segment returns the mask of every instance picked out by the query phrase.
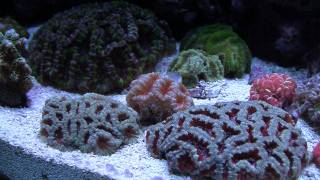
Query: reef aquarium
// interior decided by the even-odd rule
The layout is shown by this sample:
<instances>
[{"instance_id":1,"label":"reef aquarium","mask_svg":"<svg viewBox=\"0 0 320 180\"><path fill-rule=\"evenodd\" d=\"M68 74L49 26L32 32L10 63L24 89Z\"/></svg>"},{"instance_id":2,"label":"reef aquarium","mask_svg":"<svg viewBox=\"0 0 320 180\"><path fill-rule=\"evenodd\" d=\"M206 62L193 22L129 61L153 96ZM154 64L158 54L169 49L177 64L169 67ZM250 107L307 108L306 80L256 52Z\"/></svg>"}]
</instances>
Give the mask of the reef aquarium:
<instances>
[{"instance_id":1,"label":"reef aquarium","mask_svg":"<svg viewBox=\"0 0 320 180\"><path fill-rule=\"evenodd\" d=\"M0 180L193 180L320 180L320 0L103 0L3 0L0 6Z\"/></svg>"}]
</instances>

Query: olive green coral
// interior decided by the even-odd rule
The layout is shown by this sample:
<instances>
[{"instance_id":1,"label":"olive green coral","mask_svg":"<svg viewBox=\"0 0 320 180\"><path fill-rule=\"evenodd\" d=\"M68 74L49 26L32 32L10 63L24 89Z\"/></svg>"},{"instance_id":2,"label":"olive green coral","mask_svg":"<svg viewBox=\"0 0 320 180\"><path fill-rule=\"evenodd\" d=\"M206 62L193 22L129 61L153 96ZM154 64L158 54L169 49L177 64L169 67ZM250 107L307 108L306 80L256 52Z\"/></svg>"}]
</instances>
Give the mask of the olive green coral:
<instances>
[{"instance_id":1,"label":"olive green coral","mask_svg":"<svg viewBox=\"0 0 320 180\"><path fill-rule=\"evenodd\" d=\"M27 102L26 92L32 87L31 74L31 70L27 63L25 59L21 54L24 51L26 51L25 46L26 38L20 38L13 28L4 34L0 33L0 95L0 104L3 105L12 107L25 106Z\"/></svg>"},{"instance_id":2,"label":"olive green coral","mask_svg":"<svg viewBox=\"0 0 320 180\"><path fill-rule=\"evenodd\" d=\"M0 18L0 31L1 33L5 33L7 31L11 29L15 29L15 30L19 35L27 38L29 37L29 33L25 30L25 28L20 25L19 24L18 22L13 19L9 17L4 17L6 18Z\"/></svg>"},{"instance_id":3,"label":"olive green coral","mask_svg":"<svg viewBox=\"0 0 320 180\"><path fill-rule=\"evenodd\" d=\"M145 73L153 69L159 58L175 49L175 45L172 38L167 23L159 20L150 12L137 6L121 1L114 1L112 2L89 4L78 6L56 15L40 28L30 43L30 63L38 80L44 84L49 85L66 90L76 92L93 92L104 94L121 90L127 87L131 81L135 79L138 75Z\"/></svg>"},{"instance_id":4,"label":"olive green coral","mask_svg":"<svg viewBox=\"0 0 320 180\"><path fill-rule=\"evenodd\" d=\"M241 77L245 73L250 71L251 59L251 53L245 41L240 38L237 33L233 31L232 27L225 25L216 24L200 27L188 33L181 43L181 50L194 49L201 49L205 51L210 54L219 55L220 58L224 67L224 75L227 77Z\"/></svg>"},{"instance_id":5,"label":"olive green coral","mask_svg":"<svg viewBox=\"0 0 320 180\"><path fill-rule=\"evenodd\" d=\"M195 49L190 49L180 53L179 57L170 65L170 71L177 72L182 76L182 83L188 87L194 87L200 80L211 81L223 78L224 73L224 69L222 64L218 56L214 55L209 55L205 52L201 50Z\"/></svg>"}]
</instances>

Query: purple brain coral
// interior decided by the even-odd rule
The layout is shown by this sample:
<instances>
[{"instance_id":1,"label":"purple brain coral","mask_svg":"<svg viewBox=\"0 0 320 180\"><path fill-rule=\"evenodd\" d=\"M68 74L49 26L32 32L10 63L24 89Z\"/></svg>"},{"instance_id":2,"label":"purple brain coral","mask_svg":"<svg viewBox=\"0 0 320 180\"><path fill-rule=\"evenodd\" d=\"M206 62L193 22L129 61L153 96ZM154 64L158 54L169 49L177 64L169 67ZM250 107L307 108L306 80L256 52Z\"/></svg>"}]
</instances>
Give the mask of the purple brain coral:
<instances>
[{"instance_id":1,"label":"purple brain coral","mask_svg":"<svg viewBox=\"0 0 320 180\"><path fill-rule=\"evenodd\" d=\"M193 105L193 101L188 91L184 85L178 84L171 80L156 73L151 73L140 76L137 80L133 81L130 86L130 89L126 98L128 105L138 112L141 118L141 124L150 124L155 122L159 122L169 116L178 111L184 110Z\"/></svg>"},{"instance_id":2,"label":"purple brain coral","mask_svg":"<svg viewBox=\"0 0 320 180\"><path fill-rule=\"evenodd\" d=\"M307 163L307 147L306 140L301 136L301 132L294 127L295 122L289 114L283 110L261 101L253 101L245 102L235 101L210 105L194 106L185 111L176 113L170 117L165 122L152 126L146 133L146 138L147 148L153 157L167 159L169 168L172 172L181 174L194 176L198 178L227 179L236 179L240 180L255 179L294 179L298 177Z\"/></svg>"},{"instance_id":3,"label":"purple brain coral","mask_svg":"<svg viewBox=\"0 0 320 180\"><path fill-rule=\"evenodd\" d=\"M78 98L74 98L63 96L51 98L47 100L43 109L43 114L41 123L40 136L47 144L62 150L79 149L84 152L93 152L97 154L106 155L112 154L123 145L134 142L140 131L138 119L138 114L132 109L127 107L119 102L98 94L89 93Z\"/></svg>"}]
</instances>

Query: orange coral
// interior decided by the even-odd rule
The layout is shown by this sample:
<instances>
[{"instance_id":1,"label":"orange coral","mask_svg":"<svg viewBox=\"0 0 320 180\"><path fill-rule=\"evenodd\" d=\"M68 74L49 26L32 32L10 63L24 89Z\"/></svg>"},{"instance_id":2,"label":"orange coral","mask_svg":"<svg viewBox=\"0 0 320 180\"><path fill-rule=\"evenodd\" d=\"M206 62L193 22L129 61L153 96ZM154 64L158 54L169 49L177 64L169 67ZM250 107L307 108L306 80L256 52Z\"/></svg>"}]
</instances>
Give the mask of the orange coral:
<instances>
[{"instance_id":1,"label":"orange coral","mask_svg":"<svg viewBox=\"0 0 320 180\"><path fill-rule=\"evenodd\" d=\"M126 98L128 105L138 112L140 115L142 124L149 124L159 122L176 112L184 110L193 105L193 101L190 96L188 91L184 85L175 83L175 82L167 78L156 73L150 73L141 76L136 80L133 81L130 86L130 89Z\"/></svg>"}]
</instances>

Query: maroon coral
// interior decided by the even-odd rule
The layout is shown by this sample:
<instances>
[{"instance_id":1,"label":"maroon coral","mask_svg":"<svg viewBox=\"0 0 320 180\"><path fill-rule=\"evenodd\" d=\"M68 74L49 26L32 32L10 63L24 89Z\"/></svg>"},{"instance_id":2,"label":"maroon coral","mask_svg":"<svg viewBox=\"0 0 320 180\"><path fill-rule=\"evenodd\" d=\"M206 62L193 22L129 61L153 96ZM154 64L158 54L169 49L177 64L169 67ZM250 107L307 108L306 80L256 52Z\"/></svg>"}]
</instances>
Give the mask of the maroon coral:
<instances>
[{"instance_id":1,"label":"maroon coral","mask_svg":"<svg viewBox=\"0 0 320 180\"><path fill-rule=\"evenodd\" d=\"M167 159L170 170L180 174L195 176L200 179L210 178L211 179L236 179L240 180L255 179L294 179L298 177L305 166L307 162L307 143L302 137L300 131L293 126L295 123L289 114L283 110L261 101L251 101L247 102L233 101L235 102L218 103L214 105L205 105L192 107L185 111L176 113L167 119L167 121L153 126L146 131L146 141L148 150L153 157Z\"/></svg>"},{"instance_id":2,"label":"maroon coral","mask_svg":"<svg viewBox=\"0 0 320 180\"><path fill-rule=\"evenodd\" d=\"M318 143L315 147L313 151L313 162L318 166L320 166L320 143Z\"/></svg>"},{"instance_id":3,"label":"maroon coral","mask_svg":"<svg viewBox=\"0 0 320 180\"><path fill-rule=\"evenodd\" d=\"M250 100L261 100L278 107L285 107L291 104L293 99L295 95L295 90L297 86L295 81L289 76L284 74L273 73L271 74L267 74L260 78L255 80L250 90Z\"/></svg>"},{"instance_id":4,"label":"maroon coral","mask_svg":"<svg viewBox=\"0 0 320 180\"><path fill-rule=\"evenodd\" d=\"M188 91L184 85L175 83L175 82L167 78L156 73L151 73L140 76L137 80L133 81L130 86L130 89L126 98L128 105L138 112L141 118L141 124L148 124L161 121L167 117L178 111L184 110L193 105L193 101L190 96Z\"/></svg>"}]
</instances>

